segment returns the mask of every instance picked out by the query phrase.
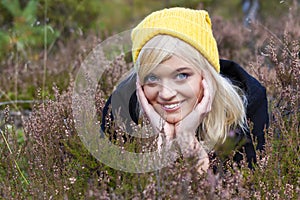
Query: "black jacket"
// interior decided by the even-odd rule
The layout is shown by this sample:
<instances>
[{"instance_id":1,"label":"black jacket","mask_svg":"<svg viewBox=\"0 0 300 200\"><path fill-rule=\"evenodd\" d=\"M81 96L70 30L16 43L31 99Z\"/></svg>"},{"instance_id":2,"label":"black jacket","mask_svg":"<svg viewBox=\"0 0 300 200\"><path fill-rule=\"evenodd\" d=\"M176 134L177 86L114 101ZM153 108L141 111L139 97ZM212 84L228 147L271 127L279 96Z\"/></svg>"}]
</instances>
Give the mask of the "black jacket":
<instances>
[{"instance_id":1,"label":"black jacket","mask_svg":"<svg viewBox=\"0 0 300 200\"><path fill-rule=\"evenodd\" d=\"M253 124L251 132L257 141L256 150L263 150L265 142L264 131L268 126L269 123L267 99L265 87L262 86L255 78L250 75L241 67L235 62L227 60L220 60L220 74L228 78L245 92L248 102L246 110L247 117ZM103 110L101 129L102 134L108 127L106 126L107 122L106 117L110 111L110 117L113 122L116 113L128 123L132 122L138 123L139 115L139 105L135 91L136 85L136 76L134 75L128 78L119 84L116 89L107 101ZM252 162L256 163L256 153L250 133L249 129L246 133L246 142L243 146L246 154L249 168L252 168ZM242 158L241 153L236 153L234 159L239 162ZM126 127L130 127L129 123ZM238 137L240 141L242 137Z\"/></svg>"}]
</instances>

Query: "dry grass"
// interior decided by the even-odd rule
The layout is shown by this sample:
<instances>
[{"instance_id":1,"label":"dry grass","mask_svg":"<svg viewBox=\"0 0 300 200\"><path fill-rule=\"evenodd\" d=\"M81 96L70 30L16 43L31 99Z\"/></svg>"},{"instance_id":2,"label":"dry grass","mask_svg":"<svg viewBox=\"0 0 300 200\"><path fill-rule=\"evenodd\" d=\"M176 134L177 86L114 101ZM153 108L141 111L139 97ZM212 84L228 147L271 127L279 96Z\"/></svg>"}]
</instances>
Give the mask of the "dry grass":
<instances>
[{"instance_id":1,"label":"dry grass","mask_svg":"<svg viewBox=\"0 0 300 200\"><path fill-rule=\"evenodd\" d=\"M300 85L300 41L299 15L295 9L290 11L289 15L276 22L269 21L269 28L261 24L253 24L251 30L243 28L240 22L225 21L221 18L213 18L216 37L218 41L221 56L239 62L266 86L269 100L270 127L266 134L266 142L265 151L258 154L258 161L254 171L249 170L244 161L239 168L230 158L224 167L217 158L211 158L211 168L207 174L196 175L192 160L186 160L182 159L170 166L152 173L138 174L132 174L112 169L96 160L85 148L77 134L74 124L71 105L73 81L67 81L69 86L60 91L57 87L53 87L53 99L40 103L36 103L30 116L23 121L23 131L14 126L14 122L10 116L9 107L5 109L5 118L1 121L0 152L0 196L4 199L250 199L299 199L300 195L299 128L300 115L299 111ZM97 111L100 116L106 98L119 78L128 67L122 56L114 64L115 68L110 69L107 74L114 75L115 79L106 79L106 87L99 87L95 96ZM70 66L75 72L86 52L83 51L90 48L81 43L81 50L74 64L69 62L59 54L55 55L49 66L53 66L53 74L59 65ZM74 49L74 45L70 44L60 49L67 55ZM215 166L222 166L215 170ZM42 95L38 93L40 100Z\"/></svg>"}]
</instances>

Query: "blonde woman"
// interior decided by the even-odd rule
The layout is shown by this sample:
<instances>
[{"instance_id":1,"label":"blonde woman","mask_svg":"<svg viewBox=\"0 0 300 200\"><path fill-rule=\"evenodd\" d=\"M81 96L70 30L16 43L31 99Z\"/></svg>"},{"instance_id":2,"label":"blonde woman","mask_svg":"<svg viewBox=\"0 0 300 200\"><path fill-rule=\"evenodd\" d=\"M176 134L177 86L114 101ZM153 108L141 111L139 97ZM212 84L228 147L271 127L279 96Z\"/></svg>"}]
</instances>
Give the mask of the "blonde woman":
<instances>
[{"instance_id":1,"label":"blonde woman","mask_svg":"<svg viewBox=\"0 0 300 200\"><path fill-rule=\"evenodd\" d=\"M264 141L264 129L268 124L267 104L265 88L238 65L233 62L219 59L216 41L212 33L211 21L207 12L202 10L195 10L184 8L171 8L154 12L145 18L132 32L132 41L133 45L132 52L134 67L130 74L120 84L108 100L103 112L102 131L107 130L105 117L108 113L108 107L112 105L112 110L116 110L128 121L138 123L143 114L147 117L154 131L162 138L166 138L167 143L177 142L180 146L184 156L194 156L199 157L199 172L208 170L209 162L207 153L223 144L229 136L239 138L244 137L248 139L244 146L250 168L256 156L253 144L247 124L247 120L254 122L253 133L258 142L257 149L263 149ZM241 160L241 154L236 154L236 160ZM112 111L112 120L114 115Z\"/></svg>"}]
</instances>

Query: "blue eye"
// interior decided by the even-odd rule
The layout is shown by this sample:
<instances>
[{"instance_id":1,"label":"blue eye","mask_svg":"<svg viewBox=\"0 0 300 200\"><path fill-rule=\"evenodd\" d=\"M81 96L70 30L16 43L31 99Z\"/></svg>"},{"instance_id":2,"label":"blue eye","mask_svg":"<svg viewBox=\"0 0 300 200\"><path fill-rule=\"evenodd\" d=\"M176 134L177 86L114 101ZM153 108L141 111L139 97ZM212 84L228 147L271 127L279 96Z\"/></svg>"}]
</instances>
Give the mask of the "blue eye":
<instances>
[{"instance_id":1,"label":"blue eye","mask_svg":"<svg viewBox=\"0 0 300 200\"><path fill-rule=\"evenodd\" d=\"M148 83L152 84L150 83L154 83L158 82L159 79L157 79L159 78L154 75L149 75L145 77L145 80L144 78L146 85Z\"/></svg>"},{"instance_id":2,"label":"blue eye","mask_svg":"<svg viewBox=\"0 0 300 200\"><path fill-rule=\"evenodd\" d=\"M184 80L188 78L190 76L186 73L180 73L176 75L176 79L180 80Z\"/></svg>"}]
</instances>

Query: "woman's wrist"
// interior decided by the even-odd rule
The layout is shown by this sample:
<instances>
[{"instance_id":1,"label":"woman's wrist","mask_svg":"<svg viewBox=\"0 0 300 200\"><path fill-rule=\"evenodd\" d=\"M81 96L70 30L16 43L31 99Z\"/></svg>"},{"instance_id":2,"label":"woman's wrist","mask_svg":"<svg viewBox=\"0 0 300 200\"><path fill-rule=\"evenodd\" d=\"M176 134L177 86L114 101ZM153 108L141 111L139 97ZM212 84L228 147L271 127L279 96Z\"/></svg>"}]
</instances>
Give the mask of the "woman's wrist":
<instances>
[{"instance_id":1,"label":"woman's wrist","mask_svg":"<svg viewBox=\"0 0 300 200\"><path fill-rule=\"evenodd\" d=\"M190 157L195 156L197 155L199 150L200 150L200 144L196 137L195 138L195 134L193 133L181 132L183 133L176 133L176 140L179 145L181 149L181 153L182 153L184 157Z\"/></svg>"},{"instance_id":2,"label":"woman's wrist","mask_svg":"<svg viewBox=\"0 0 300 200\"><path fill-rule=\"evenodd\" d=\"M197 170L200 174L204 173L208 170L209 166L209 159L208 154L203 146L198 140L195 135L189 134L179 134L177 138L176 138L181 150L181 155L182 153L183 157L188 158L192 157L196 159L196 164Z\"/></svg>"},{"instance_id":3,"label":"woman's wrist","mask_svg":"<svg viewBox=\"0 0 300 200\"><path fill-rule=\"evenodd\" d=\"M207 171L209 167L209 158L208 154L202 144L196 139L198 141L195 143L194 150L194 156L196 157L197 161L197 166L198 170L197 171L201 174L207 172Z\"/></svg>"}]
</instances>

